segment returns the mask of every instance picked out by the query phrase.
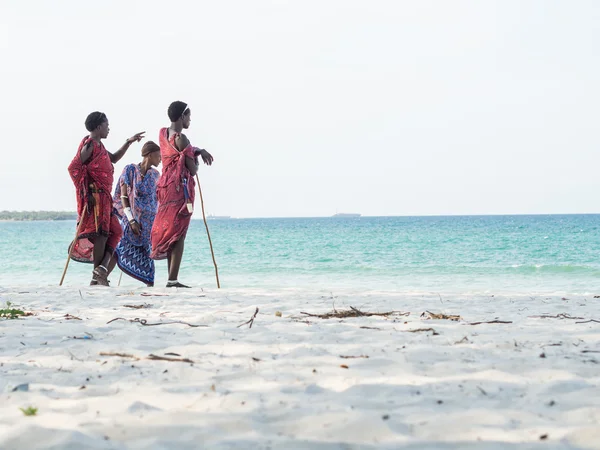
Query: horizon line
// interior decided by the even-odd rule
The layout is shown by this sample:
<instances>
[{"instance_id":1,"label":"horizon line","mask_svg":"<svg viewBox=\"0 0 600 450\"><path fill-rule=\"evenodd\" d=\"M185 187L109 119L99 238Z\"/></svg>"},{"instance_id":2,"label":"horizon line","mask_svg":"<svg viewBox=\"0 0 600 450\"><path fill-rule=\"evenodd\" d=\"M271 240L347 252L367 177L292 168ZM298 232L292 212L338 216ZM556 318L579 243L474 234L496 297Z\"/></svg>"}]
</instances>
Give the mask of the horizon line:
<instances>
[{"instance_id":1,"label":"horizon line","mask_svg":"<svg viewBox=\"0 0 600 450\"><path fill-rule=\"evenodd\" d=\"M314 216L310 215L304 216L224 216L219 215L215 220L261 219L298 219L321 218L355 219L366 218L412 217L489 217L512 216L560 216L583 215L600 215L600 212L583 212L579 213L494 213L448 214L440 214L436 213L428 214L406 214L384 215L360 215L357 217L336 217L333 215ZM5 213L15 213L19 214L32 213L50 213L77 214L76 211L56 210L0 210L0 214ZM202 220L202 217L192 217L192 220Z\"/></svg>"}]
</instances>

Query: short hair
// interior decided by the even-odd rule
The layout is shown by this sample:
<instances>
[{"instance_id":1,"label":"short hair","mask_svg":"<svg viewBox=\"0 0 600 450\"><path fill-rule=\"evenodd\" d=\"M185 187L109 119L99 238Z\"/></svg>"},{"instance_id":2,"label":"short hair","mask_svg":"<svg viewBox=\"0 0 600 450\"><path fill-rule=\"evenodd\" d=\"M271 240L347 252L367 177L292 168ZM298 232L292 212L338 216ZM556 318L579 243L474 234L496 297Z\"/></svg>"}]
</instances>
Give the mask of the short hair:
<instances>
[{"instance_id":1,"label":"short hair","mask_svg":"<svg viewBox=\"0 0 600 450\"><path fill-rule=\"evenodd\" d=\"M86 119L85 124L86 129L90 132L94 130L104 122L108 120L105 113L100 112L96 111L89 114Z\"/></svg>"},{"instance_id":2,"label":"short hair","mask_svg":"<svg viewBox=\"0 0 600 450\"><path fill-rule=\"evenodd\" d=\"M170 104L167 112L169 118L171 122L175 122L180 119L183 114L187 111L189 111L188 105L184 102L179 101L175 101Z\"/></svg>"},{"instance_id":3,"label":"short hair","mask_svg":"<svg viewBox=\"0 0 600 450\"><path fill-rule=\"evenodd\" d=\"M160 149L159 145L152 141L147 141L143 146L141 150L141 154L142 156L146 156L154 152L160 151Z\"/></svg>"}]
</instances>

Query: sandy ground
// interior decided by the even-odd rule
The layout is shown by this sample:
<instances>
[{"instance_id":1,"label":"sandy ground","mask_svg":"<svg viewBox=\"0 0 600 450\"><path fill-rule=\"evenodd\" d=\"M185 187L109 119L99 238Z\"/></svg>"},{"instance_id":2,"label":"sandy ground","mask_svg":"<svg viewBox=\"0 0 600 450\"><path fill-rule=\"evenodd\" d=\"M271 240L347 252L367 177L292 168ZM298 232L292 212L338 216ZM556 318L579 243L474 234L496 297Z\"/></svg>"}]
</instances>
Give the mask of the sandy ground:
<instances>
[{"instance_id":1,"label":"sandy ground","mask_svg":"<svg viewBox=\"0 0 600 450\"><path fill-rule=\"evenodd\" d=\"M124 448L307 449L400 448L423 449L600 448L600 323L583 321L600 318L600 298L575 296L470 296L376 292L329 292L298 290L190 290L103 288L5 288L0 288L0 309L7 301L35 315L15 320L0 319L0 449L19 449L120 449ZM384 316L368 316L324 319L305 315L348 311L352 306L364 312L398 312ZM430 318L426 311L460 316L459 320ZM36 415L26 416L20 409L37 408ZM169 361L152 359L151 355L174 359ZM248 322L258 307L251 329ZM512 322L471 324L496 320Z\"/></svg>"}]
</instances>

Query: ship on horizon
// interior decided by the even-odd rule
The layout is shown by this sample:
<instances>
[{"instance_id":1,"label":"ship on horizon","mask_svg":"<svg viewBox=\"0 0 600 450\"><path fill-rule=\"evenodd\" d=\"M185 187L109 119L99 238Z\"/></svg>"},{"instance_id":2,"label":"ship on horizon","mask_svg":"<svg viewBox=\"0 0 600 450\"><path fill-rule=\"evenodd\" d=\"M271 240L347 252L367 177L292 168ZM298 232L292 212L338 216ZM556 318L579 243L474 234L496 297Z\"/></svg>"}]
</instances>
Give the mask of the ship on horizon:
<instances>
[{"instance_id":1,"label":"ship on horizon","mask_svg":"<svg viewBox=\"0 0 600 450\"><path fill-rule=\"evenodd\" d=\"M220 216L209 214L207 217L207 219L212 220L227 219L231 219L231 216L224 216L218 215Z\"/></svg>"},{"instance_id":2,"label":"ship on horizon","mask_svg":"<svg viewBox=\"0 0 600 450\"><path fill-rule=\"evenodd\" d=\"M361 217L361 214L355 213L337 213L332 216L332 217L341 218L356 218Z\"/></svg>"}]
</instances>

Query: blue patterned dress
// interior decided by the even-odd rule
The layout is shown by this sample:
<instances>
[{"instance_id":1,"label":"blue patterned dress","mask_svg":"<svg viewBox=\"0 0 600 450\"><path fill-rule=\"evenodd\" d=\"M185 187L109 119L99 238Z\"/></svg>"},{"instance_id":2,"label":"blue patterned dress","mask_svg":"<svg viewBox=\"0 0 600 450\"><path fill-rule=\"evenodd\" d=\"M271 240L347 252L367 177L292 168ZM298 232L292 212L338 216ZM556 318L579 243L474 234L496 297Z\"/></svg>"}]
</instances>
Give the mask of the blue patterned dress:
<instances>
[{"instance_id":1,"label":"blue patterned dress","mask_svg":"<svg viewBox=\"0 0 600 450\"><path fill-rule=\"evenodd\" d=\"M157 182L159 178L159 172L153 168L148 169L144 177L139 164L130 164L125 167L117 183L113 199L115 208L123 231L123 236L115 251L118 266L124 272L132 277L149 285L153 285L155 274L154 261L150 258L151 248L151 241L150 236L157 209ZM123 205L120 197L122 184L126 186L130 205L134 217L141 226L141 235L134 235L123 209Z\"/></svg>"}]
</instances>

